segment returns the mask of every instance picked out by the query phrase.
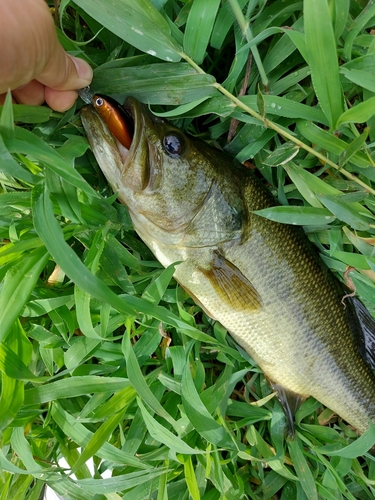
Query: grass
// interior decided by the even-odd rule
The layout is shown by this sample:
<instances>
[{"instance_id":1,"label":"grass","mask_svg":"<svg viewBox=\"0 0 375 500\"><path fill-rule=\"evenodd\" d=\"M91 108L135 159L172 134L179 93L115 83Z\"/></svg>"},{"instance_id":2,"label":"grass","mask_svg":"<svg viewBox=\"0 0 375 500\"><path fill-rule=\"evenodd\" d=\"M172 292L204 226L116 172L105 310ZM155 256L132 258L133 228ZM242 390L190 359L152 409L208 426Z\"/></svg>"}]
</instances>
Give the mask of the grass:
<instances>
[{"instance_id":1,"label":"grass","mask_svg":"<svg viewBox=\"0 0 375 500\"><path fill-rule=\"evenodd\" d=\"M0 252L0 369L1 373L0 422L0 499L39 499L47 483L66 500L170 499L259 499L304 500L373 499L375 494L375 461L369 451L375 442L374 426L362 437L317 402L309 398L296 414L296 440L286 440L283 414L258 367L172 280L173 269L163 270L133 231L126 209L116 202L91 154L79 119L80 103L63 115L44 107L12 106L7 100L0 117L0 235L3 243ZM350 278L364 304L375 313L375 164L375 38L375 3L358 0L274 0L234 0L150 1L142 0L76 0L75 4L61 1L59 36L65 49L88 60L96 70L92 88L123 100L126 94L135 96L189 132L219 144L256 171L284 206L261 213L271 219L302 225L325 261L341 281L350 265ZM85 464L91 457L95 463L93 476ZM71 469L62 469L57 462L63 456ZM110 478L102 479L104 471L111 471ZM228 145L229 130L236 132Z\"/></svg>"}]
</instances>

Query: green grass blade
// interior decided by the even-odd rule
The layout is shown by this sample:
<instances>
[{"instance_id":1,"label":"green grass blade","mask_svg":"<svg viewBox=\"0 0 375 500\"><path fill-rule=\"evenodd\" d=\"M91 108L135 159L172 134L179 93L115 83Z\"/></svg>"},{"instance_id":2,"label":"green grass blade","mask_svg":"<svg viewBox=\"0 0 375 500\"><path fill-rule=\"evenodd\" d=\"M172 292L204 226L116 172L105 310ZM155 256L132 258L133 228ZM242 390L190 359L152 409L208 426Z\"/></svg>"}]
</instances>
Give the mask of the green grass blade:
<instances>
[{"instance_id":1,"label":"green grass blade","mask_svg":"<svg viewBox=\"0 0 375 500\"><path fill-rule=\"evenodd\" d=\"M65 411L60 403L54 402L51 412L52 417L64 434L81 447L84 448L88 442L92 439L93 433L75 418ZM122 465L127 465L139 469L148 470L152 466L148 464L146 460L142 460L127 453L109 443L104 443L102 447L96 453L100 458Z\"/></svg>"},{"instance_id":2,"label":"green grass blade","mask_svg":"<svg viewBox=\"0 0 375 500\"><path fill-rule=\"evenodd\" d=\"M220 50L223 46L225 38L232 28L233 29L235 18L233 11L229 2L224 2L220 8L215 24L212 35L211 42L212 47ZM244 8L248 0L241 0L239 1L241 8Z\"/></svg>"},{"instance_id":3,"label":"green grass blade","mask_svg":"<svg viewBox=\"0 0 375 500\"><path fill-rule=\"evenodd\" d=\"M339 219L354 229L362 231L366 231L370 228L375 229L375 218L369 213L369 217L366 217L366 212L362 209L360 204L350 203L346 203L342 199L342 195L337 196L327 195L317 195L319 201Z\"/></svg>"},{"instance_id":4,"label":"green grass blade","mask_svg":"<svg viewBox=\"0 0 375 500\"><path fill-rule=\"evenodd\" d=\"M90 306L91 298L89 294L83 291L79 288L75 286L75 298L77 319L79 327L83 334L87 337L94 339L101 339L100 335L96 332L94 328L92 323L92 319L90 310Z\"/></svg>"},{"instance_id":5,"label":"green grass blade","mask_svg":"<svg viewBox=\"0 0 375 500\"><path fill-rule=\"evenodd\" d=\"M14 137L14 121L12 101L12 95L9 90L6 95L5 101L1 112L0 119L0 134L6 139L10 139Z\"/></svg>"},{"instance_id":6,"label":"green grass blade","mask_svg":"<svg viewBox=\"0 0 375 500\"><path fill-rule=\"evenodd\" d=\"M345 67L340 67L340 73L345 76L348 80L372 92L375 86L375 75L368 71L353 69Z\"/></svg>"},{"instance_id":7,"label":"green grass blade","mask_svg":"<svg viewBox=\"0 0 375 500\"><path fill-rule=\"evenodd\" d=\"M362 9L357 17L351 24L349 27L349 33L346 39L343 54L346 60L350 61L352 57L352 49L354 41L358 34L375 15L375 4L374 0L369 0L366 6Z\"/></svg>"},{"instance_id":8,"label":"green grass blade","mask_svg":"<svg viewBox=\"0 0 375 500\"><path fill-rule=\"evenodd\" d=\"M24 431L21 427L17 427L13 429L12 436L11 440L13 448L22 461L25 466L28 470L28 472L32 474L36 477L40 477L45 471L34 459L31 447L29 443L24 435Z\"/></svg>"},{"instance_id":9,"label":"green grass blade","mask_svg":"<svg viewBox=\"0 0 375 500\"><path fill-rule=\"evenodd\" d=\"M301 450L298 439L297 437L296 439L289 441L288 446L289 452L302 487L304 492L309 500L318 500L318 496L315 484L314 478L310 469L309 465L304 456Z\"/></svg>"},{"instance_id":10,"label":"green grass blade","mask_svg":"<svg viewBox=\"0 0 375 500\"><path fill-rule=\"evenodd\" d=\"M345 123L364 123L375 114L375 97L373 97L349 109L342 114L339 118L337 122L337 127Z\"/></svg>"},{"instance_id":11,"label":"green grass blade","mask_svg":"<svg viewBox=\"0 0 375 500\"><path fill-rule=\"evenodd\" d=\"M165 445L172 451L175 453L180 453L186 455L193 455L203 453L199 450L191 447L181 439L176 436L163 426L154 419L147 410L140 399L138 399L138 404L141 410L144 421L151 436L156 440L161 443Z\"/></svg>"},{"instance_id":12,"label":"green grass blade","mask_svg":"<svg viewBox=\"0 0 375 500\"><path fill-rule=\"evenodd\" d=\"M136 392L149 407L155 412L161 416L174 427L177 427L177 423L167 411L163 407L152 392L144 378L139 366L138 362L131 345L129 337L125 333L123 340L123 349L126 361L127 371L129 379Z\"/></svg>"},{"instance_id":13,"label":"green grass blade","mask_svg":"<svg viewBox=\"0 0 375 500\"><path fill-rule=\"evenodd\" d=\"M77 189L71 184L65 181L62 177L51 170L46 170L46 176L47 184L51 193L55 196L63 216L68 219L78 224L83 222L81 215L80 205L78 200Z\"/></svg>"},{"instance_id":14,"label":"green grass blade","mask_svg":"<svg viewBox=\"0 0 375 500\"><path fill-rule=\"evenodd\" d=\"M100 339L95 339L87 337L82 337L80 336L72 346L67 349L64 355L64 359L65 365L68 370L73 370L77 368L89 358L94 355L94 354L101 344ZM61 315L56 314L61 320L61 329L63 332L65 323ZM55 315L50 314L51 318L56 323Z\"/></svg>"},{"instance_id":15,"label":"green grass blade","mask_svg":"<svg viewBox=\"0 0 375 500\"><path fill-rule=\"evenodd\" d=\"M94 456L103 445L110 437L114 431L117 426L121 424L124 416L124 411L123 411L109 417L96 431L92 436L77 460L72 469L72 473L75 473L80 468L85 465L88 460Z\"/></svg>"},{"instance_id":16,"label":"green grass blade","mask_svg":"<svg viewBox=\"0 0 375 500\"><path fill-rule=\"evenodd\" d=\"M214 95L216 91L214 87L215 78L207 74L200 74L188 64L179 63L159 63L138 67L107 69L98 68L95 72L95 79L93 86L97 92L118 95L121 102L124 95L131 95L148 104L168 104L172 105L188 103Z\"/></svg>"},{"instance_id":17,"label":"green grass blade","mask_svg":"<svg viewBox=\"0 0 375 500\"><path fill-rule=\"evenodd\" d=\"M334 5L333 3L334 9L334 24L335 40L339 40L345 28L348 21L350 5L350 0L335 0Z\"/></svg>"},{"instance_id":18,"label":"green grass blade","mask_svg":"<svg viewBox=\"0 0 375 500\"><path fill-rule=\"evenodd\" d=\"M165 473L164 469L155 468L151 471L142 471L132 472L118 476L116 476L106 479L85 479L77 481L77 485L78 485L92 494L104 494L108 495L112 493L120 492L124 490L128 490L149 480L158 478L161 475Z\"/></svg>"},{"instance_id":19,"label":"green grass blade","mask_svg":"<svg viewBox=\"0 0 375 500\"><path fill-rule=\"evenodd\" d=\"M339 167L341 168L345 166L352 159L354 155L364 147L369 134L370 128L366 127L361 134L354 139L347 147L345 151L340 155L339 162Z\"/></svg>"},{"instance_id":20,"label":"green grass blade","mask_svg":"<svg viewBox=\"0 0 375 500\"><path fill-rule=\"evenodd\" d=\"M3 431L10 425L15 418L23 403L24 395L24 385L22 381L9 377L4 372L0 374L1 387L0 400L0 406L1 410L0 415L0 430Z\"/></svg>"},{"instance_id":21,"label":"green grass blade","mask_svg":"<svg viewBox=\"0 0 375 500\"><path fill-rule=\"evenodd\" d=\"M240 3L236 0L228 0L228 4L229 3L244 37L245 37L248 42L252 41L253 37L252 31L250 23L246 20L244 15L243 15ZM258 47L254 45L250 49L260 75L261 81L264 88L267 89L268 87L268 79L263 66L263 62L258 51Z\"/></svg>"},{"instance_id":22,"label":"green grass blade","mask_svg":"<svg viewBox=\"0 0 375 500\"><path fill-rule=\"evenodd\" d=\"M202 63L204 59L206 50L215 21L217 12L220 4L220 0L195 0L192 5L189 14L186 25L184 39L184 51L198 64Z\"/></svg>"},{"instance_id":23,"label":"green grass blade","mask_svg":"<svg viewBox=\"0 0 375 500\"><path fill-rule=\"evenodd\" d=\"M311 225L316 226L328 224L334 221L336 218L330 211L323 208L317 208L305 206L278 206L256 211L254 213L273 221L287 224L298 225Z\"/></svg>"},{"instance_id":24,"label":"green grass blade","mask_svg":"<svg viewBox=\"0 0 375 500\"><path fill-rule=\"evenodd\" d=\"M186 481L190 495L193 500L200 500L201 498L193 465L191 456L187 456L184 460L184 472Z\"/></svg>"},{"instance_id":25,"label":"green grass blade","mask_svg":"<svg viewBox=\"0 0 375 500\"><path fill-rule=\"evenodd\" d=\"M175 270L176 264L172 264L162 271L162 273L154 280L150 284L143 292L142 297L155 305L159 303L163 296L173 276Z\"/></svg>"},{"instance_id":26,"label":"green grass blade","mask_svg":"<svg viewBox=\"0 0 375 500\"><path fill-rule=\"evenodd\" d=\"M3 138L0 133L0 153L1 167L1 171L15 178L31 184L38 182L39 178L21 166L19 164L11 155L7 148Z\"/></svg>"},{"instance_id":27,"label":"green grass blade","mask_svg":"<svg viewBox=\"0 0 375 500\"><path fill-rule=\"evenodd\" d=\"M47 262L49 257L44 248L38 248L24 256L22 260L13 266L7 273L5 277L3 287L0 294L0 340L2 343L7 336L14 322L22 310L37 282L43 269Z\"/></svg>"},{"instance_id":28,"label":"green grass blade","mask_svg":"<svg viewBox=\"0 0 375 500\"><path fill-rule=\"evenodd\" d=\"M108 378L97 376L77 376L52 382L43 386L27 389L25 393L25 405L30 405L41 404L58 399L71 398L81 396L85 394L97 393L114 392L122 389L130 385L128 379L112 377Z\"/></svg>"},{"instance_id":29,"label":"green grass blade","mask_svg":"<svg viewBox=\"0 0 375 500\"><path fill-rule=\"evenodd\" d=\"M135 288L131 281L124 265L123 258L127 261L134 262L130 259L126 259L128 253L129 257L133 257L119 242L115 237L108 239L106 237L106 243L103 249L100 261L100 266L110 280L115 284L120 287L123 292L133 295L136 294ZM117 252L117 245L121 247L122 253ZM139 261L133 258L136 262L136 268L139 268ZM112 243L116 242L115 245Z\"/></svg>"},{"instance_id":30,"label":"green grass blade","mask_svg":"<svg viewBox=\"0 0 375 500\"><path fill-rule=\"evenodd\" d=\"M19 356L9 347L5 343L0 343L0 370L4 373L9 377L16 380L27 380L41 383L48 378L46 377L35 376L27 367Z\"/></svg>"},{"instance_id":31,"label":"green grass blade","mask_svg":"<svg viewBox=\"0 0 375 500\"><path fill-rule=\"evenodd\" d=\"M1 374L0 417L0 429L5 430L6 426L17 423L13 422L17 417L18 413L22 408L24 401L24 383L22 379L28 379L39 382L43 381L44 377L37 377L29 371L26 365L30 363L32 355L32 346L26 335L19 320L14 323L6 344L0 344L0 369L3 373Z\"/></svg>"},{"instance_id":32,"label":"green grass blade","mask_svg":"<svg viewBox=\"0 0 375 500\"><path fill-rule=\"evenodd\" d=\"M308 57L308 61L311 71L312 82L322 110L327 118L332 130L336 128L337 120L343 112L343 95L339 75L339 69L336 50L336 45L331 18L330 11L327 0L304 0L304 21L306 45Z\"/></svg>"},{"instance_id":33,"label":"green grass blade","mask_svg":"<svg viewBox=\"0 0 375 500\"><path fill-rule=\"evenodd\" d=\"M61 477L49 477L44 481L50 486L52 490L59 494L65 500L92 500L92 493L86 491L76 484L69 478L63 476Z\"/></svg>"},{"instance_id":34,"label":"green grass blade","mask_svg":"<svg viewBox=\"0 0 375 500\"><path fill-rule=\"evenodd\" d=\"M348 143L332 134L318 127L314 124L306 121L301 121L297 120L297 129L302 135L314 144L315 144L327 151L339 156L347 149ZM351 162L359 167L366 168L370 166L370 160L363 152L359 151L352 156Z\"/></svg>"},{"instance_id":35,"label":"green grass blade","mask_svg":"<svg viewBox=\"0 0 375 500\"><path fill-rule=\"evenodd\" d=\"M167 485L167 474L164 474L160 476L158 486L158 492L156 500L168 500Z\"/></svg>"},{"instance_id":36,"label":"green grass blade","mask_svg":"<svg viewBox=\"0 0 375 500\"><path fill-rule=\"evenodd\" d=\"M126 407L133 403L136 396L136 392L133 387L129 384L130 385L115 392L113 396L109 400L102 404L100 406L95 412L95 418L100 419L106 418L110 415L117 413Z\"/></svg>"},{"instance_id":37,"label":"green grass blade","mask_svg":"<svg viewBox=\"0 0 375 500\"><path fill-rule=\"evenodd\" d=\"M11 472L13 474L23 474L21 475L29 474L29 472L24 469L17 466L13 463L5 456L4 451L3 449L0 449L0 464L1 468L5 471Z\"/></svg>"},{"instance_id":38,"label":"green grass blade","mask_svg":"<svg viewBox=\"0 0 375 500\"><path fill-rule=\"evenodd\" d=\"M98 194L83 178L73 166L42 140L34 134L27 130L16 126L14 139L9 139L5 141L10 152L15 153L21 153L29 155L37 159L56 173L69 183L86 193L90 197L98 198Z\"/></svg>"},{"instance_id":39,"label":"green grass blade","mask_svg":"<svg viewBox=\"0 0 375 500\"><path fill-rule=\"evenodd\" d=\"M49 120L53 114L53 110L47 107L43 106L36 106L21 104L13 104L13 113L14 121L19 122L32 124L33 123L37 123L37 124L45 122ZM3 107L0 104L0 114Z\"/></svg>"},{"instance_id":40,"label":"green grass blade","mask_svg":"<svg viewBox=\"0 0 375 500\"><path fill-rule=\"evenodd\" d=\"M149 0L138 0L135 2L132 0L113 0L105 4L105 9L102 0L77 0L75 3L87 12L91 17L95 18L104 26L124 40L130 43L145 52L167 61L179 61L181 57L180 53L182 49L172 36L167 22Z\"/></svg>"},{"instance_id":41,"label":"green grass blade","mask_svg":"<svg viewBox=\"0 0 375 500\"><path fill-rule=\"evenodd\" d=\"M268 156L264 162L265 165L273 166L277 166L286 164L292 160L299 152L299 148L292 143L285 143L275 150L272 154Z\"/></svg>"},{"instance_id":42,"label":"green grass blade","mask_svg":"<svg viewBox=\"0 0 375 500\"><path fill-rule=\"evenodd\" d=\"M340 261L344 263L348 266L354 267L360 270L374 270L375 266L375 258L368 257L356 253L352 253L338 250L336 250L332 253L332 257L336 258Z\"/></svg>"},{"instance_id":43,"label":"green grass blade","mask_svg":"<svg viewBox=\"0 0 375 500\"><path fill-rule=\"evenodd\" d=\"M183 372L181 390L182 401L187 415L194 428L209 442L215 445L224 446L230 449L235 447L233 442L226 432L224 428L217 423L202 402L197 391L192 378L190 370L190 365L186 362Z\"/></svg>"},{"instance_id":44,"label":"green grass blade","mask_svg":"<svg viewBox=\"0 0 375 500\"><path fill-rule=\"evenodd\" d=\"M338 449L330 450L329 444L325 447L321 448L316 448L317 452L333 457L334 456L341 457L349 459L353 459L362 456L369 451L370 451L375 444L375 426L371 421L370 424L369 429L361 436L356 440L347 446L343 447L342 449Z\"/></svg>"}]
</instances>

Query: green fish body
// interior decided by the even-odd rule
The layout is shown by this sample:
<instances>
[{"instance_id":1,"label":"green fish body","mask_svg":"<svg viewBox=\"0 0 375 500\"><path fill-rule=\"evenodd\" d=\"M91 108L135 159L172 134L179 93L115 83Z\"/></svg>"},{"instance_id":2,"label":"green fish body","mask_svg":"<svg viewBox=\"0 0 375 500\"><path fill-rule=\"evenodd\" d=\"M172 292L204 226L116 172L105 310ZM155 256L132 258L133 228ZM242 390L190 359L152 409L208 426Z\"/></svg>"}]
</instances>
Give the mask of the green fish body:
<instances>
[{"instance_id":1,"label":"green fish body","mask_svg":"<svg viewBox=\"0 0 375 500\"><path fill-rule=\"evenodd\" d=\"M218 320L259 365L272 385L277 391L285 409L293 412L292 405L312 396L331 409L362 433L368 428L370 420L375 421L375 377L360 354L355 337L358 320L351 320L341 301L343 294L336 280L318 258L303 232L298 228L270 221L252 212L275 204L273 197L251 173L226 154L184 134L171 124L154 116L135 99L128 99L124 105L134 122L134 133L130 150L126 149L115 140L92 106L83 108L82 118L92 149L107 180L120 199L128 208L136 231L164 267L177 262L175 278L212 319Z\"/></svg>"}]
</instances>

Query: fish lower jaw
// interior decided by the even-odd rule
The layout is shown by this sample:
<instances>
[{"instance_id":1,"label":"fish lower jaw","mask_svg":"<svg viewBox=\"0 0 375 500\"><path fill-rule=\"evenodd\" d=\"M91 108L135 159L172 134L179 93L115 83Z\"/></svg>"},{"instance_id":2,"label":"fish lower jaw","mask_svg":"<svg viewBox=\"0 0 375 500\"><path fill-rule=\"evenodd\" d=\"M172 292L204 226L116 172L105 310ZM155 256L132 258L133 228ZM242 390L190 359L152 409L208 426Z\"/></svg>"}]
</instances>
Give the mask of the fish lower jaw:
<instances>
[{"instance_id":1,"label":"fish lower jaw","mask_svg":"<svg viewBox=\"0 0 375 500\"><path fill-rule=\"evenodd\" d=\"M129 149L128 149L124 146L116 139L117 146L121 157L124 163L125 163L128 157L129 151Z\"/></svg>"}]
</instances>

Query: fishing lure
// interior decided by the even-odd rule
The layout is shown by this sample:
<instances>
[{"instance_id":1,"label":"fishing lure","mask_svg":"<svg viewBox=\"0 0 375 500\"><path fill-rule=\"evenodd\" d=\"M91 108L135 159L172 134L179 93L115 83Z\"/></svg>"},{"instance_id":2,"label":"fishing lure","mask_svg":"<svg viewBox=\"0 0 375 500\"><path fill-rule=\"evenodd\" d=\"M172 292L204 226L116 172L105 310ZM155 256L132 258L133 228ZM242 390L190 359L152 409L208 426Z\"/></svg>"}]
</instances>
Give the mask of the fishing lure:
<instances>
[{"instance_id":1,"label":"fishing lure","mask_svg":"<svg viewBox=\"0 0 375 500\"><path fill-rule=\"evenodd\" d=\"M77 90L77 93L86 104L93 104L93 105L113 136L127 149L129 149L132 141L133 133L133 127L131 121L126 119L126 112L119 103L110 97L98 94L93 94L89 86L82 89Z\"/></svg>"},{"instance_id":2,"label":"fishing lure","mask_svg":"<svg viewBox=\"0 0 375 500\"><path fill-rule=\"evenodd\" d=\"M93 104L96 110L106 124L112 134L125 148L129 149L131 145L133 133L132 127L129 121L127 121L125 113L120 104L116 101L106 96L97 94L93 96Z\"/></svg>"}]
</instances>

